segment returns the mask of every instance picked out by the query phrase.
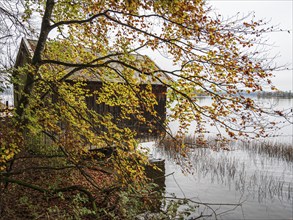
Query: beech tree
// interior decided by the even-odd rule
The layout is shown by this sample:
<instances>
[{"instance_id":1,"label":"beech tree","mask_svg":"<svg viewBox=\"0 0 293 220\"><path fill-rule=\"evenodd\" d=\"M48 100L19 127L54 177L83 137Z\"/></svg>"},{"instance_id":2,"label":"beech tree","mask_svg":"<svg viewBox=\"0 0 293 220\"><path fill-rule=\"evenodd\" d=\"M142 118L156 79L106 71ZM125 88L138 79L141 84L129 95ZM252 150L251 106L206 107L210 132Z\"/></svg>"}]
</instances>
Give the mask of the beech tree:
<instances>
[{"instance_id":1,"label":"beech tree","mask_svg":"<svg viewBox=\"0 0 293 220\"><path fill-rule=\"evenodd\" d=\"M151 0L142 1L136 0L119 1L115 0L41 0L37 1L25 0L22 5L22 12L16 16L7 13L0 7L1 16L12 18L11 22L24 30L19 36L36 33L36 46L30 62L14 71L12 79L14 84L23 83L23 89L20 100L15 107L14 115L7 126L2 126L6 131L1 134L0 182L15 183L25 186L29 184L16 181L13 177L13 162L18 154L27 149L27 137L37 137L44 134L51 139L50 144L66 158L66 163L79 171L96 190L101 190L83 166L83 158L88 154L89 146L101 147L115 147L115 152L108 161L108 165L113 169L111 173L120 187L136 184L137 189L141 188L145 180L144 167L148 163L147 155L138 149L135 129L121 126L121 122L133 117L142 124L147 122L143 112L148 112L156 122L158 115L155 108L157 103L152 91L151 82L156 80L168 88L167 99L169 112L166 120L162 127L163 133L171 135L167 127L168 123L175 120L180 122L179 131L172 137L181 143L192 121L196 126L195 133L200 136L205 133L207 123L220 129L232 138L245 137L265 137L274 126L270 121L258 120L268 114L278 114L283 117L281 112L261 108L253 99L246 97L244 93L261 91L268 86L275 89L271 82L272 71L277 68L271 65L254 46L262 43L262 34L275 30L261 20L255 20L254 16L225 18L219 14L215 14L205 1ZM116 118L110 113L103 115L87 108L85 101L87 97L93 97L94 93L84 88L88 77L97 77L104 83L96 98L96 103L120 108L121 114ZM148 59L137 60L137 55L144 49L162 54L170 59L176 68L164 69L160 68ZM200 105L198 99L201 94L211 97L211 105ZM1 32L0 41L15 33ZM75 189L88 193L86 185L82 188L75 186ZM78 73L74 84L66 82ZM49 192L49 189L41 189L31 185L29 186L42 192ZM105 168L96 163L95 167L106 172ZM146 82L145 89L141 90L141 81ZM59 193L62 189L53 189L52 193ZM32 19L38 29L32 29ZM21 76L26 76L26 81L20 81ZM184 143L175 147L184 149Z\"/></svg>"}]
</instances>

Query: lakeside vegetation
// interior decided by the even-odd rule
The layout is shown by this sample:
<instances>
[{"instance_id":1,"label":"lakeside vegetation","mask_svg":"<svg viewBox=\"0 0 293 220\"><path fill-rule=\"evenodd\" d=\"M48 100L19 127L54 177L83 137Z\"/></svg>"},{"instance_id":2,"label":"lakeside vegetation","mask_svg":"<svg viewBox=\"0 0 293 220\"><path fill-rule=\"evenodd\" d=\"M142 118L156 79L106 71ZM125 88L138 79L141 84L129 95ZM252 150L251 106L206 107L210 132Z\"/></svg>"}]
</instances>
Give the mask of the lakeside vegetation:
<instances>
[{"instance_id":1,"label":"lakeside vegetation","mask_svg":"<svg viewBox=\"0 0 293 220\"><path fill-rule=\"evenodd\" d=\"M201 136L191 135L186 135L180 142L176 142L173 137L168 136L156 143L159 149L160 147L163 151L170 152L174 152L174 157L184 157L190 150L200 148L206 148L210 149L214 151L221 151L219 150L228 151L232 151L236 149L243 149L248 150L255 153L265 155L276 158L281 159L288 162L293 162L293 148L292 143L282 143L281 141L273 140L268 140L264 139L248 141L249 140L237 140L239 141L231 140L220 140L215 137L208 137L204 142ZM182 145L183 143L185 146L184 150L180 148L178 150L178 146ZM277 139L277 137L274 138Z\"/></svg>"},{"instance_id":2,"label":"lakeside vegetation","mask_svg":"<svg viewBox=\"0 0 293 220\"><path fill-rule=\"evenodd\" d=\"M178 167L183 167L188 180L194 178L199 180L204 179L203 182L210 183L228 186L232 192L240 192L242 196L246 195L247 191L253 192L253 195L259 203L266 203L271 199L278 198L283 204L292 204L293 188L292 184L293 158L293 147L291 143L282 143L275 140L239 141L227 141L224 145L215 138L211 137L204 143L199 144L200 138L193 135L187 135L184 141L186 149L183 151L178 149L171 138L167 138L157 143L159 154L166 158ZM186 194L194 192L187 187L185 192ZM183 178L176 181L185 181Z\"/></svg>"}]
</instances>

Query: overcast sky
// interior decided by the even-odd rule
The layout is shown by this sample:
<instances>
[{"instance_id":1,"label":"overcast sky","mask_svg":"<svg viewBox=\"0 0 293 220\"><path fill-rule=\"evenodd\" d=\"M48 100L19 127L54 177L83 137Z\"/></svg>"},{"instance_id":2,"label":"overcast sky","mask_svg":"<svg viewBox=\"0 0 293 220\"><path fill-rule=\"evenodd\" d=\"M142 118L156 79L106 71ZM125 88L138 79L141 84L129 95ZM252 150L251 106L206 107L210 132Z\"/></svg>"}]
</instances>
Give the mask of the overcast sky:
<instances>
[{"instance_id":1,"label":"overcast sky","mask_svg":"<svg viewBox=\"0 0 293 220\"><path fill-rule=\"evenodd\" d=\"M269 20L271 25L279 25L281 29L290 30L290 35L286 30L285 32L273 33L269 34L270 42L274 43L274 47L271 52L273 57L274 54L278 54L281 56L275 62L280 65L290 63L289 68L292 69L293 56L292 51L292 40L292 32L293 26L292 22L293 18L293 0L208 0L208 3L216 9L217 9L217 12L225 16L233 15L239 12L241 16L241 14L246 14L250 12L255 12L256 18L262 19ZM286 70L288 71L275 72L275 77L272 82L281 90L288 91L290 90L293 91L293 70Z\"/></svg>"}]
</instances>

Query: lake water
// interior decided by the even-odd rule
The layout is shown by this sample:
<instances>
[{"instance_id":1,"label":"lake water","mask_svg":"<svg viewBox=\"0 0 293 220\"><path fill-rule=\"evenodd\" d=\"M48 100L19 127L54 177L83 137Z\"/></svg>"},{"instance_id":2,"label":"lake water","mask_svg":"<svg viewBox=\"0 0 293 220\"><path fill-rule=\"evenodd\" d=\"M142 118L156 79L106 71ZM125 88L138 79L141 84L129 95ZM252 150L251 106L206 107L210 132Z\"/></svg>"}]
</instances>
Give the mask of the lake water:
<instances>
[{"instance_id":1,"label":"lake water","mask_svg":"<svg viewBox=\"0 0 293 220\"><path fill-rule=\"evenodd\" d=\"M166 196L173 196L191 199L198 202L209 203L208 206L201 205L190 215L186 218L192 219L201 215L213 215L210 217L205 217L205 219L293 219L293 161L286 161L279 157L269 156L250 149L242 148L239 143L235 143L230 146L231 151L221 150L217 151L207 148L194 149L188 153L188 160L183 158L175 159L171 152L166 151L155 148L153 142L141 144L150 148L153 158L165 158L165 192ZM293 148L293 125L288 123L284 123L282 129L277 133L278 137L270 138L270 141L275 141L284 143ZM259 100L269 105L273 104L277 109L289 111L292 107L293 99L264 99ZM183 164L190 169L190 173L183 173L182 168L179 164ZM177 122L172 122L171 129L176 130ZM209 100L200 100L203 102L209 102Z\"/></svg>"},{"instance_id":2,"label":"lake water","mask_svg":"<svg viewBox=\"0 0 293 220\"><path fill-rule=\"evenodd\" d=\"M13 95L11 94L0 94L0 102L4 104L6 104L7 101L9 106L13 106Z\"/></svg>"}]
</instances>

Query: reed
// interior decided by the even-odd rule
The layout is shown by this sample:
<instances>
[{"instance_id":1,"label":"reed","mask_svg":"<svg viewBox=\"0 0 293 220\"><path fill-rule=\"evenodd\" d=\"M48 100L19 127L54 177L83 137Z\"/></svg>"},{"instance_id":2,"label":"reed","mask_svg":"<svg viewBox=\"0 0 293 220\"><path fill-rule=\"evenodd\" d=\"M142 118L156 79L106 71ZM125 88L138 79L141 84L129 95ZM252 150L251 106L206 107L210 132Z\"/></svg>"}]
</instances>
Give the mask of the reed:
<instances>
[{"instance_id":1,"label":"reed","mask_svg":"<svg viewBox=\"0 0 293 220\"><path fill-rule=\"evenodd\" d=\"M158 142L157 150L166 160L171 161L178 165L182 170L190 173L198 179L205 179L212 182L226 185L242 193L250 193L257 197L259 202L264 202L268 199L277 198L284 201L292 201L293 187L291 183L293 177L287 173L292 172L293 152L293 146L289 144L262 140L262 141L245 142L243 141L221 143L215 138L209 137L204 144L199 145L196 136L187 136L182 140L185 144L183 150L178 147L172 138L168 137ZM285 171L272 169L274 164L283 166Z\"/></svg>"},{"instance_id":2,"label":"reed","mask_svg":"<svg viewBox=\"0 0 293 220\"><path fill-rule=\"evenodd\" d=\"M262 155L266 155L273 158L276 158L284 160L288 162L293 162L293 144L287 143L283 143L276 141L258 140L260 141L242 142L239 146L243 149L248 150L254 153L256 153Z\"/></svg>"}]
</instances>

